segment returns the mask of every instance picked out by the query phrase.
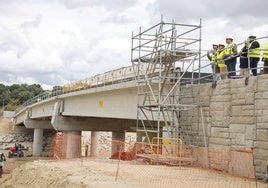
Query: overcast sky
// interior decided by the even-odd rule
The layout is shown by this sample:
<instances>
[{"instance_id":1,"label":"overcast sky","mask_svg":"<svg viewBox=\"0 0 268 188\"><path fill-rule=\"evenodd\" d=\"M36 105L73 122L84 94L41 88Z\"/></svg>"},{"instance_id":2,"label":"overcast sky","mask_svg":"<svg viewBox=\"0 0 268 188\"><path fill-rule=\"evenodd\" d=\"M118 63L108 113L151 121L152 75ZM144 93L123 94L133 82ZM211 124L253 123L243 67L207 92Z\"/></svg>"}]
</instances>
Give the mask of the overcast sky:
<instances>
[{"instance_id":1,"label":"overcast sky","mask_svg":"<svg viewBox=\"0 0 268 188\"><path fill-rule=\"evenodd\" d=\"M268 0L262 0L247 1L241 0L226 0L222 2L213 0L89 0L56 0L52 1L44 0L0 0L0 82L8 85L16 83L40 84L46 89L50 89L56 85L62 85L89 77L110 70L131 65L130 59L131 33L137 31L139 26L146 28L158 23L162 13L165 21L171 22L173 20L178 23L198 24L201 17L202 21L202 50L210 49L210 44L225 41L225 37L231 35L237 43L246 39L248 35L255 35L259 37L268 36L268 16L267 12Z\"/></svg>"}]
</instances>

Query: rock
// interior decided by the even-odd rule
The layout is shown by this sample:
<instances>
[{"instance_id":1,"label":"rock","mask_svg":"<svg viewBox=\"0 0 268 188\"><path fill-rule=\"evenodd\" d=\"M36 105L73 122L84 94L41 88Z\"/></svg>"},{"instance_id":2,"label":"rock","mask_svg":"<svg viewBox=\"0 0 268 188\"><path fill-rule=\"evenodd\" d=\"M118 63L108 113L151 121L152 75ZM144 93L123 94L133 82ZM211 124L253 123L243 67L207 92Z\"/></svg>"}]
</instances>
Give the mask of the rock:
<instances>
[{"instance_id":1,"label":"rock","mask_svg":"<svg viewBox=\"0 0 268 188\"><path fill-rule=\"evenodd\" d=\"M19 136L18 138L18 142L24 142L26 140L22 137L24 136Z\"/></svg>"},{"instance_id":2,"label":"rock","mask_svg":"<svg viewBox=\"0 0 268 188\"><path fill-rule=\"evenodd\" d=\"M11 137L7 137L4 142L9 143L13 142L13 138ZM15 141L14 140L14 142L15 142Z\"/></svg>"},{"instance_id":3,"label":"rock","mask_svg":"<svg viewBox=\"0 0 268 188\"><path fill-rule=\"evenodd\" d=\"M9 150L12 145L13 147L13 144L4 144L3 147L4 150Z\"/></svg>"},{"instance_id":4,"label":"rock","mask_svg":"<svg viewBox=\"0 0 268 188\"><path fill-rule=\"evenodd\" d=\"M0 137L0 143L3 143L4 142L4 138L2 137Z\"/></svg>"}]
</instances>

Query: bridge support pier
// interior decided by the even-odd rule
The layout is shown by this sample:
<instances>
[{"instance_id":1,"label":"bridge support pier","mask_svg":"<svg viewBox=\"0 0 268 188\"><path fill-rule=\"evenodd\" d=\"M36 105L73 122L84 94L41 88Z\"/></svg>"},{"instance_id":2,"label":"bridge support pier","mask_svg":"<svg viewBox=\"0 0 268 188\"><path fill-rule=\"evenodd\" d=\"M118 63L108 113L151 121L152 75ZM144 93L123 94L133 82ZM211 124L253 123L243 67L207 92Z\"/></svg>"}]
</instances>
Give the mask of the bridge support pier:
<instances>
[{"instance_id":1,"label":"bridge support pier","mask_svg":"<svg viewBox=\"0 0 268 188\"><path fill-rule=\"evenodd\" d=\"M49 120L32 120L28 118L27 117L24 121L24 124L26 128L30 129L34 129L33 149L33 156L40 156L42 155L43 145L43 133L44 129L52 129L52 128L51 124Z\"/></svg>"},{"instance_id":2,"label":"bridge support pier","mask_svg":"<svg viewBox=\"0 0 268 188\"><path fill-rule=\"evenodd\" d=\"M37 128L35 128L34 131L33 147L33 156L41 156L42 152L43 144L43 129Z\"/></svg>"},{"instance_id":3,"label":"bridge support pier","mask_svg":"<svg viewBox=\"0 0 268 188\"><path fill-rule=\"evenodd\" d=\"M99 132L95 131L91 131L91 140L90 153L90 157L96 157L98 152L98 146Z\"/></svg>"},{"instance_id":4,"label":"bridge support pier","mask_svg":"<svg viewBox=\"0 0 268 188\"><path fill-rule=\"evenodd\" d=\"M111 155L113 155L115 153L119 152L121 148L121 152L122 151L124 150L123 145L124 147L123 143L125 142L125 132L121 131L113 131L112 134L112 144Z\"/></svg>"},{"instance_id":5,"label":"bridge support pier","mask_svg":"<svg viewBox=\"0 0 268 188\"><path fill-rule=\"evenodd\" d=\"M66 159L77 158L81 156L81 131L67 131L63 133L66 134Z\"/></svg>"}]
</instances>

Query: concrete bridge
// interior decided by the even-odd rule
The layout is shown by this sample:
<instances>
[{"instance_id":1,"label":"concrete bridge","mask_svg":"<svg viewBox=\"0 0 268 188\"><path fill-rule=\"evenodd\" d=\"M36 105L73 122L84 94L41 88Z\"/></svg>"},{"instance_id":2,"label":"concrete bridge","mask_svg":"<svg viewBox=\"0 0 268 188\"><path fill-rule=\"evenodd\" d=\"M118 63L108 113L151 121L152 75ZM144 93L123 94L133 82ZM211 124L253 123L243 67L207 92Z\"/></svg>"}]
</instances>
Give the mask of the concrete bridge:
<instances>
[{"instance_id":1,"label":"concrete bridge","mask_svg":"<svg viewBox=\"0 0 268 188\"><path fill-rule=\"evenodd\" d=\"M112 131L112 140L124 140L125 136L125 131L132 132L136 130L137 106L137 83L134 79L129 81L102 86L64 93L55 96L51 95L45 98L37 98L33 104L28 104L17 111L14 117L14 125L25 125L26 128L34 129L33 154L36 156L41 155L42 151L43 133L44 129L52 129L63 132L67 135L81 135L81 131L92 131L93 135L95 131ZM82 143L77 143L67 136L67 152L66 154L67 158L79 156L80 154L72 152L72 148L68 148L68 146L71 147L75 144L80 144ZM112 152L114 152L112 145Z\"/></svg>"}]
</instances>

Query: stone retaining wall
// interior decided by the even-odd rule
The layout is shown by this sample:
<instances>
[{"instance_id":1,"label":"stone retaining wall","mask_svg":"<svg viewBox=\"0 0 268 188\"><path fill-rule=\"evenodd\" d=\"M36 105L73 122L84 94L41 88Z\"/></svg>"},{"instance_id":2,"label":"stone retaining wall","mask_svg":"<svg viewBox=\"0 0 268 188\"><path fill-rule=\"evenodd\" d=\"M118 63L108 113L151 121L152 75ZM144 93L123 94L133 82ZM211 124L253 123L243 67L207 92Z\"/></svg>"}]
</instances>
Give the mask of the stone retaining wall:
<instances>
[{"instance_id":1,"label":"stone retaining wall","mask_svg":"<svg viewBox=\"0 0 268 188\"><path fill-rule=\"evenodd\" d=\"M205 129L207 145L211 148L229 148L233 150L246 151L248 152L253 151L254 159L254 164L256 171L256 177L263 179L267 173L268 157L268 75L261 75L257 77L250 77L247 86L244 78L238 79L230 79L219 81L214 89L211 83L199 85L192 85L184 86L180 89L182 94L181 103L189 104L201 102L202 109L196 108L192 110L182 111L181 114L180 125L184 126L188 133L191 141L193 145L204 146L203 129L203 124ZM203 115L201 119L201 114Z\"/></svg>"},{"instance_id":2,"label":"stone retaining wall","mask_svg":"<svg viewBox=\"0 0 268 188\"><path fill-rule=\"evenodd\" d=\"M15 145L15 143L19 143L28 148L29 151L27 152L30 156L32 154L33 140L33 132L29 133L1 133L0 136L0 149L9 150L10 147ZM51 130L46 130L44 131L43 140L43 155L46 156L47 156L50 151L50 146L55 134L55 131Z\"/></svg>"}]
</instances>

